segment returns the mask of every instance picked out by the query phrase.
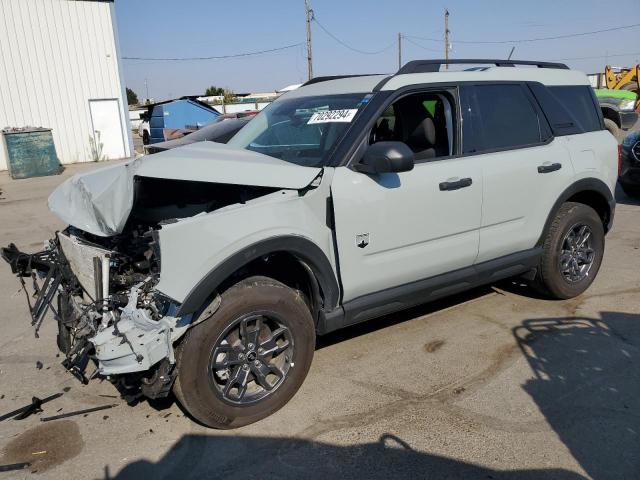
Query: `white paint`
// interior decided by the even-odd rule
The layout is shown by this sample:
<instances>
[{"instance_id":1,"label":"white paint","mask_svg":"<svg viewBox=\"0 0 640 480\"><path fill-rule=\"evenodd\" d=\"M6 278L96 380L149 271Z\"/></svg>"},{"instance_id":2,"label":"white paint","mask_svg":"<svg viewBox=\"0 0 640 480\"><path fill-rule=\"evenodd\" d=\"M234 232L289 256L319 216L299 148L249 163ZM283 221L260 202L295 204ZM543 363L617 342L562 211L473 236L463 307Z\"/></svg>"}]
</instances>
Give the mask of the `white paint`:
<instances>
[{"instance_id":1,"label":"white paint","mask_svg":"<svg viewBox=\"0 0 640 480\"><path fill-rule=\"evenodd\" d=\"M89 100L94 135L93 136L95 144L99 150L99 160L119 159L125 157L125 146L122 134L122 124L118 101L117 99L107 99L103 100Z\"/></svg>"},{"instance_id":2,"label":"white paint","mask_svg":"<svg viewBox=\"0 0 640 480\"><path fill-rule=\"evenodd\" d=\"M0 0L0 106L0 128L7 127L40 126L51 128L58 157L64 164L91 161L91 141L93 134L89 99L117 99L120 116L121 142L123 146L123 156L130 156L133 148L126 105L125 87L122 82L118 40L115 24L114 3L96 1L40 0ZM0 170L6 169L7 156L4 141L0 139Z\"/></svg>"}]
</instances>

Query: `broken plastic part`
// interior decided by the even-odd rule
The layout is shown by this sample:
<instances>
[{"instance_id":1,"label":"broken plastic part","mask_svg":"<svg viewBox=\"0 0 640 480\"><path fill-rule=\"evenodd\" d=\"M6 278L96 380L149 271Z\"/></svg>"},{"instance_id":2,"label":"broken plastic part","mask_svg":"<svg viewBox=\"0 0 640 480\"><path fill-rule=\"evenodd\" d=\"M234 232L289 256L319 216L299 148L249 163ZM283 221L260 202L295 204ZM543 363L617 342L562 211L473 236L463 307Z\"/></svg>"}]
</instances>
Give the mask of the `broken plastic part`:
<instances>
[{"instance_id":1,"label":"broken plastic part","mask_svg":"<svg viewBox=\"0 0 640 480\"><path fill-rule=\"evenodd\" d=\"M66 418L70 417L94 412L112 408L118 406L117 404L111 404L75 411L53 416L48 417L44 417L40 419L41 422L45 422L60 419Z\"/></svg>"}]
</instances>

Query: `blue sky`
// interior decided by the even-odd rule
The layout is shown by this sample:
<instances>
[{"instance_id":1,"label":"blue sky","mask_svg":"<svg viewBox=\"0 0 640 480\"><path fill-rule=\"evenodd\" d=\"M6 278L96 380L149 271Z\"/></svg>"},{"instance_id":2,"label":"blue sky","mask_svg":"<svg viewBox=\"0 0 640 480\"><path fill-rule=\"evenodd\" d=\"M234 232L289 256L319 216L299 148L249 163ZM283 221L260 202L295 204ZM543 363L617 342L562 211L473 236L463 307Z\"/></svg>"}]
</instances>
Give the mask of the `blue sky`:
<instances>
[{"instance_id":1,"label":"blue sky","mask_svg":"<svg viewBox=\"0 0 640 480\"><path fill-rule=\"evenodd\" d=\"M602 0L430 0L396 0L383 2L368 0L311 0L311 4L320 23L343 41L359 50L378 51L395 42L398 32L419 37L441 38L443 34L443 9L449 8L452 51L453 58L507 57L512 45L480 45L456 43L471 40L505 40L554 36L640 23L640 0L619 0L607 8ZM185 57L225 55L279 47L305 41L304 0L237 0L233 2L209 0L117 0L115 4L122 56L137 57ZM145 78L148 82L150 96L157 100L185 95L202 94L208 85L228 87L237 92L271 91L306 80L306 52L303 45L280 52L236 59L180 62L123 60L125 80L141 97L145 96ZM601 57L581 60L566 60L570 66L588 72L602 71L608 54L609 63L616 65L640 63L640 28L568 39L517 44L513 58L543 60L572 59L578 57ZM325 34L317 25L313 25L314 75L356 73L387 73L397 70L397 47L393 46L380 54L366 55L350 51ZM444 43L412 39L423 47L403 41L403 60L443 57Z\"/></svg>"}]
</instances>

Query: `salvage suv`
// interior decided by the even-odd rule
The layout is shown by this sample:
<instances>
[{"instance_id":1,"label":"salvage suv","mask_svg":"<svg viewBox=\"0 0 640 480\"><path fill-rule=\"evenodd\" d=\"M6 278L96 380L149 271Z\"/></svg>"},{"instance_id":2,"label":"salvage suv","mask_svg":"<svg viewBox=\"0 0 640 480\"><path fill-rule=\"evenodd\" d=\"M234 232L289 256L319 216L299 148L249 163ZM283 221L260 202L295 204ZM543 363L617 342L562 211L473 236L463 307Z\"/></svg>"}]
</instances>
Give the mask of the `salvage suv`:
<instances>
[{"instance_id":1,"label":"salvage suv","mask_svg":"<svg viewBox=\"0 0 640 480\"><path fill-rule=\"evenodd\" d=\"M36 291L30 315L37 329L48 309L54 310L65 367L84 382L95 376L110 379L126 399L163 397L172 392L197 421L216 428L234 428L260 420L284 406L299 389L312 363L316 336L477 286L519 276L556 300L580 295L593 282L603 259L605 235L612 225L618 163L616 142L604 128L602 115L586 76L561 64L504 60L455 60L459 70L440 71L443 60L409 62L395 74L318 78L280 97L238 132L227 145L202 142L77 175L63 183L49 198L49 208L70 226L47 242L45 250L27 255L12 244L1 252L19 278L32 277Z\"/></svg>"}]
</instances>

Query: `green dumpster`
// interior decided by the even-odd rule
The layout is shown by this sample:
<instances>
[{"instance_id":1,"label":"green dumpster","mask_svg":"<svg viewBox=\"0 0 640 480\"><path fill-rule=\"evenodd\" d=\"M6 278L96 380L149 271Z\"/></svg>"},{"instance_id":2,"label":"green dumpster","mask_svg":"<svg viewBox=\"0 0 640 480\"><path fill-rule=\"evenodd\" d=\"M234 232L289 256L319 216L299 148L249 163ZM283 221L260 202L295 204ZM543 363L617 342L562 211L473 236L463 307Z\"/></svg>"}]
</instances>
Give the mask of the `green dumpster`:
<instances>
[{"instance_id":1,"label":"green dumpster","mask_svg":"<svg viewBox=\"0 0 640 480\"><path fill-rule=\"evenodd\" d=\"M23 128L21 129L6 129L2 132L7 149L8 157L7 165L10 176L14 179L20 179L41 176L53 175L61 173L63 168L58 159L53 141L51 129L41 128Z\"/></svg>"}]
</instances>

